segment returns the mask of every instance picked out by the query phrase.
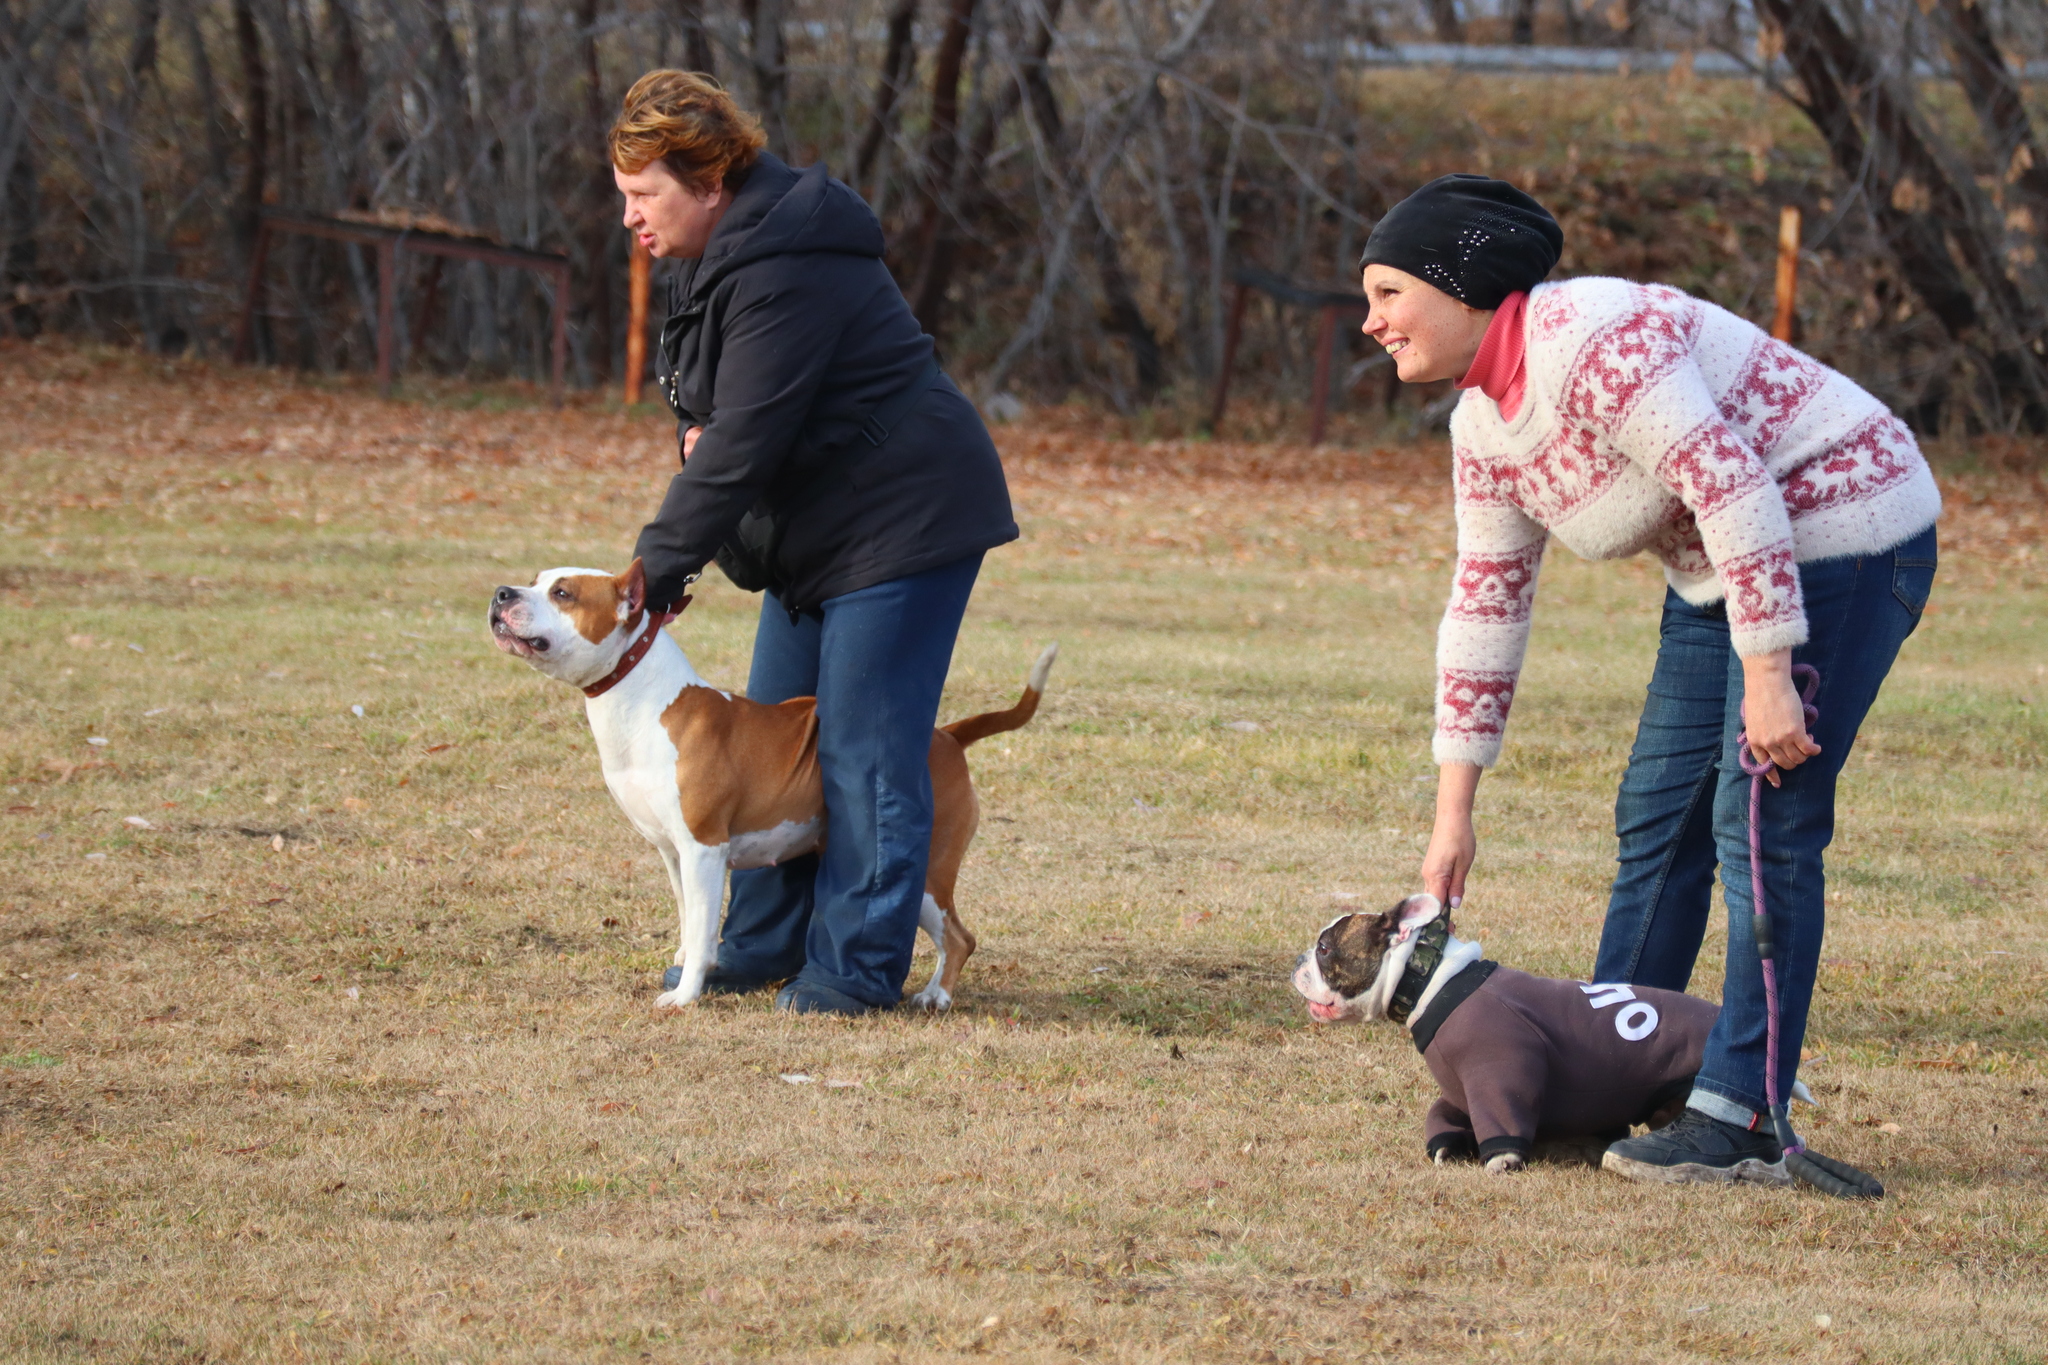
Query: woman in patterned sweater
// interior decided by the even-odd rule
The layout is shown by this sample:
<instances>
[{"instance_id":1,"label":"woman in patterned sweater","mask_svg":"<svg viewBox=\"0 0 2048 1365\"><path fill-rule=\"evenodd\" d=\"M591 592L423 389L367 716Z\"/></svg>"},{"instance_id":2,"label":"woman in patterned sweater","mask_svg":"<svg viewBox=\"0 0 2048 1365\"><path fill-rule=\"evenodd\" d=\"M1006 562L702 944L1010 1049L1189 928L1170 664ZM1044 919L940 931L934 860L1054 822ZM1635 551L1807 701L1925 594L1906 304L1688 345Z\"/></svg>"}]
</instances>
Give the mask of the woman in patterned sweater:
<instances>
[{"instance_id":1,"label":"woman in patterned sweater","mask_svg":"<svg viewBox=\"0 0 2048 1365\"><path fill-rule=\"evenodd\" d=\"M1435 754L1440 770L1435 831L1422 868L1426 889L1456 907L1477 850L1471 815L1481 772L1496 761L1526 644L1541 558L1553 538L1590 560L1655 554L1667 577L1658 655L1616 810L1620 860L1593 979L1684 990L1702 943L1717 866L1731 920L1720 1015L1682 1120L1657 1133L1615 1144L1606 1165L1638 1179L1789 1182L1764 1109L1766 1006L1753 938L1746 826L1748 783L1737 764L1736 737L1746 728L1755 757L1776 763L1762 806L1763 879L1778 946L1781 1095L1795 1077L1824 926L1822 853L1833 834L1835 780L1898 649L1917 623L1934 579L1939 493L1908 429L1859 386L1722 309L1669 288L1595 277L1543 284L1561 249L1562 231L1537 201L1501 181L1449 175L1398 204L1375 228L1362 259L1370 335L1387 349L1405 383L1454 379L1466 391L1451 420L1459 556L1438 646ZM1809 733L1790 671L1795 662L1820 669L1819 720Z\"/></svg>"}]
</instances>

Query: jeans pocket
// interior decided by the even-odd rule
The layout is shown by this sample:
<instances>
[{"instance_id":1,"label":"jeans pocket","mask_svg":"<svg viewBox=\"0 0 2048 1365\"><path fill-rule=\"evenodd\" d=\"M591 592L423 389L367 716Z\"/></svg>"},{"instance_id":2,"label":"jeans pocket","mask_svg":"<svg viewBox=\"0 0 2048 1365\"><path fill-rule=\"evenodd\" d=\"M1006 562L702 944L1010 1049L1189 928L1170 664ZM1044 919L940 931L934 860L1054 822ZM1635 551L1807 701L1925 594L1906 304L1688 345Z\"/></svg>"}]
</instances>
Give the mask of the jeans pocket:
<instances>
[{"instance_id":1,"label":"jeans pocket","mask_svg":"<svg viewBox=\"0 0 2048 1365\"><path fill-rule=\"evenodd\" d=\"M1893 595L1912 615L1917 623L1929 599L1937 565L1933 560L1894 558Z\"/></svg>"}]
</instances>

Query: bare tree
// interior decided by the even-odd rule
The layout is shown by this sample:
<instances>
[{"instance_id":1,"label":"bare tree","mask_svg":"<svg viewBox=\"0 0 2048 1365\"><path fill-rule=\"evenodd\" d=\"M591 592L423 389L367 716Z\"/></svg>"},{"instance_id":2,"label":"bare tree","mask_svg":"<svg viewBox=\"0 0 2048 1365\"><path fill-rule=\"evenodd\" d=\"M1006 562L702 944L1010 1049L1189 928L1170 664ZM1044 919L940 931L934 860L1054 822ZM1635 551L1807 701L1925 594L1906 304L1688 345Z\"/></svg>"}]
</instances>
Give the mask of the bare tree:
<instances>
[{"instance_id":1,"label":"bare tree","mask_svg":"<svg viewBox=\"0 0 2048 1365\"><path fill-rule=\"evenodd\" d=\"M684 40L683 59L686 68L708 75L715 75L715 60L712 40L701 0L671 0L672 9Z\"/></svg>"},{"instance_id":2,"label":"bare tree","mask_svg":"<svg viewBox=\"0 0 2048 1365\"><path fill-rule=\"evenodd\" d=\"M2037 304L2007 275L1992 214L1975 184L1950 174L1949 163L1913 105L1910 88L1878 68L1867 44L1848 30L1825 0L1757 0L1759 15L1780 34L1785 56L1800 82L1800 94L1787 93L1821 132L1839 173L1862 194L1906 281L1955 342L1982 360L1988 382L1978 390L1988 418L1997 425L2016 418L2035 430L2048 428L2048 372L2034 346L2044 330ZM1979 282L1973 290L1965 271Z\"/></svg>"},{"instance_id":3,"label":"bare tree","mask_svg":"<svg viewBox=\"0 0 2048 1365\"><path fill-rule=\"evenodd\" d=\"M2004 182L2018 188L2035 217L2034 233L2048 230L2048 163L2043 158L2016 78L1992 31L1987 4L1980 0L1941 0L1941 12L1949 30L1949 44L1956 70Z\"/></svg>"},{"instance_id":4,"label":"bare tree","mask_svg":"<svg viewBox=\"0 0 2048 1365\"><path fill-rule=\"evenodd\" d=\"M769 149L778 156L787 157L789 153L789 137L786 115L788 84L783 20L785 0L741 0L750 33L749 64L753 87L755 111L761 119L769 140Z\"/></svg>"},{"instance_id":5,"label":"bare tree","mask_svg":"<svg viewBox=\"0 0 2048 1365\"><path fill-rule=\"evenodd\" d=\"M935 61L922 180L920 218L915 235L914 255L919 264L909 293L912 309L925 329L937 338L943 332L941 315L950 278L954 247L952 235L942 230L950 209L959 150L958 121L960 86L964 59L972 29L976 0L948 0L947 19Z\"/></svg>"},{"instance_id":6,"label":"bare tree","mask_svg":"<svg viewBox=\"0 0 2048 1365\"><path fill-rule=\"evenodd\" d=\"M1214 374L1235 269L1247 263L1327 284L1348 278L1362 234L1419 172L1400 128L1375 123L1348 44L1465 35L1468 23L1541 40L1544 0L1314 0L1289 7L1220 0L584 0L554 8L454 0L0 0L0 309L14 330L56 327L168 347L222 345L242 291L258 214L267 201L320 211L433 214L509 243L568 251L576 265L570 342L579 374L594 381L614 363L623 245L601 139L619 93L650 64L720 65L794 165L836 154L883 221L893 267L956 371L984 388L1010 384L1142 404ZM1814 218L1832 264L1812 274L1851 371L1923 426L1956 419L1993 426L2041 422L2046 153L2009 59L2048 51L2048 16L2025 0L1694 0L1591 0L1563 8L1564 31L1692 24L1707 39L1747 52L1757 15L1794 66L1784 83L1828 146L1836 206ZM485 373L538 373L545 365L548 292L525 276L469 265L407 267L400 336L412 363ZM359 248L293 240L273 251L260 354L316 367L367 363L376 308L375 263ZM1280 392L1298 391L1309 323L1254 311L1238 359ZM1909 59L1942 52L1968 102L1931 98ZM1814 203L1823 187L1793 184L1769 192ZM1456 156L1456 134L1431 142L1431 162Z\"/></svg>"},{"instance_id":7,"label":"bare tree","mask_svg":"<svg viewBox=\"0 0 2048 1365\"><path fill-rule=\"evenodd\" d=\"M1437 41L1444 43L1463 43L1465 39L1464 21L1459 11L1457 0L1428 0L1428 8Z\"/></svg>"},{"instance_id":8,"label":"bare tree","mask_svg":"<svg viewBox=\"0 0 2048 1365\"><path fill-rule=\"evenodd\" d=\"M83 0L0 0L0 234L4 234L4 250L0 250L0 290L6 297L10 326L17 336L33 336L41 329L42 318L33 293L38 283L40 191L29 100L31 76L42 63L50 37L75 25L84 10Z\"/></svg>"},{"instance_id":9,"label":"bare tree","mask_svg":"<svg viewBox=\"0 0 2048 1365\"><path fill-rule=\"evenodd\" d=\"M582 244L582 295L587 300L591 341L587 348L587 360L592 376L602 383L611 377L613 325L613 250L620 232L611 215L617 191L608 157L604 154L605 136L611 120L598 51L598 0L579 0L578 20L583 30L584 68L591 170L589 184L590 202Z\"/></svg>"},{"instance_id":10,"label":"bare tree","mask_svg":"<svg viewBox=\"0 0 2048 1365\"><path fill-rule=\"evenodd\" d=\"M912 77L915 52L913 33L918 4L916 0L894 0L887 17L885 49L878 76L870 114L855 159L855 181L862 186L868 185L879 153L895 124L898 102Z\"/></svg>"}]
</instances>

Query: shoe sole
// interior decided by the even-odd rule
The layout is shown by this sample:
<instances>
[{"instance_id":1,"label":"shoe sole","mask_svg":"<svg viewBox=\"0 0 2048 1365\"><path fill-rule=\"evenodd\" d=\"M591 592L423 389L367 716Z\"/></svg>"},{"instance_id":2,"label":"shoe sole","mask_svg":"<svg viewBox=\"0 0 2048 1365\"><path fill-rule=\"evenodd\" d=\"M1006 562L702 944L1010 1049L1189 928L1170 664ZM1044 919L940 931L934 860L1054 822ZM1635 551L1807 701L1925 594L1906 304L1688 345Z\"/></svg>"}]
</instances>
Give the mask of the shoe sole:
<instances>
[{"instance_id":1,"label":"shoe sole","mask_svg":"<svg viewBox=\"0 0 2048 1365\"><path fill-rule=\"evenodd\" d=\"M1790 1187L1794 1182L1782 1159L1775 1163L1768 1163L1756 1158L1745 1159L1731 1166L1713 1166L1697 1163L1659 1165L1632 1159L1609 1150L1602 1157L1601 1168L1633 1180L1649 1183L1674 1184L1722 1184L1753 1183L1770 1187Z\"/></svg>"}]
</instances>

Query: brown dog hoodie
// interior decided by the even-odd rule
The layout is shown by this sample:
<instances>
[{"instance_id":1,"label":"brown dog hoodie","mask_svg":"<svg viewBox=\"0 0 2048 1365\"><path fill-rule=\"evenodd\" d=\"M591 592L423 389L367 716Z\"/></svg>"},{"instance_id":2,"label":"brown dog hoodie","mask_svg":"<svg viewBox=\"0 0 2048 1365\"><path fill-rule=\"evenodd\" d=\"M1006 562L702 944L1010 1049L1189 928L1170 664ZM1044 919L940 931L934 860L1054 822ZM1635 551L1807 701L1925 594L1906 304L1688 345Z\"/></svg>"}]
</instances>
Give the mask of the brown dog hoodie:
<instances>
[{"instance_id":1,"label":"brown dog hoodie","mask_svg":"<svg viewBox=\"0 0 2048 1365\"><path fill-rule=\"evenodd\" d=\"M1479 960L1447 982L1412 1025L1411 1033L1442 1093L1427 1115L1428 1153L1487 1158L1506 1151L1525 1156L1538 1136L1588 1136L1623 1130L1689 1091L1719 1007L1682 993L1640 986L1581 983L1535 976Z\"/></svg>"}]
</instances>

